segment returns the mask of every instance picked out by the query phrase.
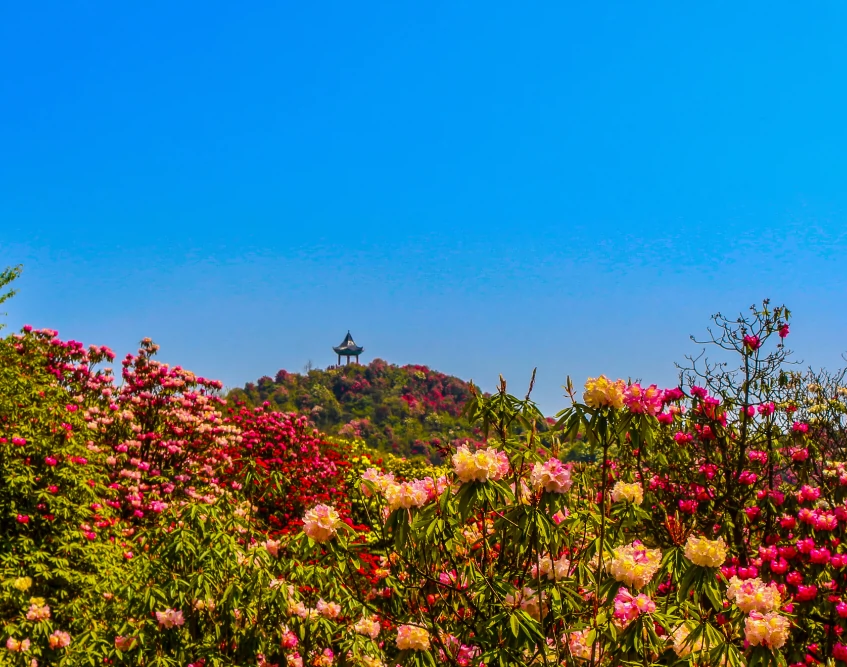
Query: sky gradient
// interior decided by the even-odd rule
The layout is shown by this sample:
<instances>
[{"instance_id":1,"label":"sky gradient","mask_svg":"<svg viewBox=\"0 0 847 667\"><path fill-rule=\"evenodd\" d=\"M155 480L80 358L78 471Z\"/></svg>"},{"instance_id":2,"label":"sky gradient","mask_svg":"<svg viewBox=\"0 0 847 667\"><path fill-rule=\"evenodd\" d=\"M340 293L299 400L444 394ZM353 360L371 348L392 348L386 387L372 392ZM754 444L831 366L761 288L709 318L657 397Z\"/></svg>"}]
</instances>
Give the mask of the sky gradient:
<instances>
[{"instance_id":1,"label":"sky gradient","mask_svg":"<svg viewBox=\"0 0 847 667\"><path fill-rule=\"evenodd\" d=\"M492 388L500 372L521 391L533 367L540 369L536 399L549 415L564 406L561 387L568 372L579 382L598 373L674 384L674 362L696 349L687 336L702 333L712 312L735 313L767 296L795 312L790 343L804 362L835 368L847 346L847 189L844 184L847 149L847 6L840 2L796 3L517 3L491 2L408 3L143 3L3 3L0 15L0 265L25 264L18 296L3 306L11 329L27 323L58 329L61 336L130 352L145 335L162 344L161 358L234 386L285 369L334 363L333 350L349 328L369 359L424 364Z\"/></svg>"}]
</instances>

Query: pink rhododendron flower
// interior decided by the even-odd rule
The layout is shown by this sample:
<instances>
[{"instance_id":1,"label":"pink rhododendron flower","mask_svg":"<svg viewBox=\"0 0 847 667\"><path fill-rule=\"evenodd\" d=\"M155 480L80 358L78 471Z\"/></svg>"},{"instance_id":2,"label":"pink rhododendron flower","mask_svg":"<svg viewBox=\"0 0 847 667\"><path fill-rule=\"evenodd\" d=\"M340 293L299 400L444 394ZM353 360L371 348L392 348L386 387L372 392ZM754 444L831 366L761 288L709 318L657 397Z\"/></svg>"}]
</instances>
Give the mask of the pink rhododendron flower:
<instances>
[{"instance_id":1,"label":"pink rhododendron flower","mask_svg":"<svg viewBox=\"0 0 847 667\"><path fill-rule=\"evenodd\" d=\"M312 664L316 667L331 667L334 661L335 656L333 651L329 648L326 648L313 658Z\"/></svg>"},{"instance_id":2,"label":"pink rhododendron flower","mask_svg":"<svg viewBox=\"0 0 847 667\"><path fill-rule=\"evenodd\" d=\"M624 628L626 627L641 614L649 614L656 611L656 605L647 594L640 594L634 597L626 587L621 587L615 597L613 617L617 626Z\"/></svg>"},{"instance_id":3,"label":"pink rhododendron flower","mask_svg":"<svg viewBox=\"0 0 847 667\"><path fill-rule=\"evenodd\" d=\"M156 619L160 627L170 629L176 626L182 626L184 623L184 619L182 611L177 611L170 608L162 612L155 612Z\"/></svg>"},{"instance_id":4,"label":"pink rhododendron flower","mask_svg":"<svg viewBox=\"0 0 847 667\"><path fill-rule=\"evenodd\" d=\"M316 605L316 609L318 613L327 618L332 619L337 618L341 612L341 607L337 603L324 601L323 599L319 599Z\"/></svg>"},{"instance_id":5,"label":"pink rhododendron flower","mask_svg":"<svg viewBox=\"0 0 847 667\"><path fill-rule=\"evenodd\" d=\"M23 639L19 641L13 637L9 637L6 641L6 648L13 653L26 653L29 649L30 642L29 639Z\"/></svg>"},{"instance_id":6,"label":"pink rhododendron flower","mask_svg":"<svg viewBox=\"0 0 847 667\"><path fill-rule=\"evenodd\" d=\"M281 647L285 649L293 649L298 645L299 641L297 635L290 630L286 630L283 634L281 640Z\"/></svg>"},{"instance_id":7,"label":"pink rhododendron flower","mask_svg":"<svg viewBox=\"0 0 847 667\"><path fill-rule=\"evenodd\" d=\"M827 548L823 547L819 549L812 549L809 553L809 557L811 562L817 564L826 564L830 561L831 557L830 551Z\"/></svg>"},{"instance_id":8,"label":"pink rhododendron flower","mask_svg":"<svg viewBox=\"0 0 847 667\"><path fill-rule=\"evenodd\" d=\"M770 562L770 567L771 571L775 574L784 574L789 569L789 565L788 561L783 558L776 558Z\"/></svg>"},{"instance_id":9,"label":"pink rhododendron flower","mask_svg":"<svg viewBox=\"0 0 847 667\"><path fill-rule=\"evenodd\" d=\"M685 395L682 389L678 387L667 389L663 391L663 401L667 403L679 401L685 398Z\"/></svg>"},{"instance_id":10,"label":"pink rhododendron flower","mask_svg":"<svg viewBox=\"0 0 847 667\"><path fill-rule=\"evenodd\" d=\"M544 463L535 463L530 474L530 482L534 490L543 490L550 493L565 493L570 489L573 483L571 476L571 467L562 463L558 458L552 458Z\"/></svg>"},{"instance_id":11,"label":"pink rhododendron flower","mask_svg":"<svg viewBox=\"0 0 847 667\"><path fill-rule=\"evenodd\" d=\"M738 479L739 483L745 485L751 485L755 484L758 479L758 475L752 471L744 470L739 474Z\"/></svg>"},{"instance_id":12,"label":"pink rhododendron flower","mask_svg":"<svg viewBox=\"0 0 847 667\"><path fill-rule=\"evenodd\" d=\"M8 637L6 643L6 648L11 652L17 652L21 653L26 652L29 650L31 642L28 638L21 640L20 641L12 637Z\"/></svg>"},{"instance_id":13,"label":"pink rhododendron flower","mask_svg":"<svg viewBox=\"0 0 847 667\"><path fill-rule=\"evenodd\" d=\"M395 477L393 473L384 473L376 468L370 467L362 474L362 480L370 482L376 486L378 492L384 494L387 487L394 482ZM366 497L371 497L371 491L368 485L363 484L361 488Z\"/></svg>"},{"instance_id":14,"label":"pink rhododendron flower","mask_svg":"<svg viewBox=\"0 0 847 667\"><path fill-rule=\"evenodd\" d=\"M706 389L702 387L696 386L692 386L690 389L691 395L698 398L703 399L707 397L708 393Z\"/></svg>"},{"instance_id":15,"label":"pink rhododendron flower","mask_svg":"<svg viewBox=\"0 0 847 667\"><path fill-rule=\"evenodd\" d=\"M663 403L663 392L654 384L646 388L637 383L633 383L626 388L624 395L624 403L631 413L638 413L656 415L661 411Z\"/></svg>"},{"instance_id":16,"label":"pink rhododendron flower","mask_svg":"<svg viewBox=\"0 0 847 667\"><path fill-rule=\"evenodd\" d=\"M50 607L43 603L43 599L38 601L34 597L26 615L27 620L37 622L49 619L51 615Z\"/></svg>"},{"instance_id":17,"label":"pink rhododendron flower","mask_svg":"<svg viewBox=\"0 0 847 667\"><path fill-rule=\"evenodd\" d=\"M318 504L305 513L303 531L309 537L318 542L324 542L329 540L336 534L337 530L341 523L340 517L334 508L325 504Z\"/></svg>"},{"instance_id":18,"label":"pink rhododendron flower","mask_svg":"<svg viewBox=\"0 0 847 667\"><path fill-rule=\"evenodd\" d=\"M692 499L684 500L678 500L678 505L681 511L690 514L696 513L698 506L698 502Z\"/></svg>"}]
</instances>

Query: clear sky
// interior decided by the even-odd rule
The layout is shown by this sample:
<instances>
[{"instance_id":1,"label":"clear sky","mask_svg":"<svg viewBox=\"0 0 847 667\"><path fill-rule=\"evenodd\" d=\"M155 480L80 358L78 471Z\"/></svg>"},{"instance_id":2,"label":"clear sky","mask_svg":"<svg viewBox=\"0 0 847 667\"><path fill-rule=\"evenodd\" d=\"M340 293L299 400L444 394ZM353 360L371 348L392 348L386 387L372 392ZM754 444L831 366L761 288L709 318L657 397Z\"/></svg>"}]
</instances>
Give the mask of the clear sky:
<instances>
[{"instance_id":1,"label":"clear sky","mask_svg":"<svg viewBox=\"0 0 847 667\"><path fill-rule=\"evenodd\" d=\"M695 349L687 335L702 332L713 312L734 313L767 296L794 309L791 345L809 364L836 366L847 347L847 179L847 4L840 2L361 2L0 2L0 265L25 264L19 296L6 304L9 326L49 326L67 337L128 352L146 335L163 345L161 358L234 386L280 369L334 363L332 350L349 328L369 359L422 364L492 387L499 372L523 388L534 365L539 368L537 399L548 414L560 409L564 376L612 375L673 384L674 362Z\"/></svg>"}]
</instances>

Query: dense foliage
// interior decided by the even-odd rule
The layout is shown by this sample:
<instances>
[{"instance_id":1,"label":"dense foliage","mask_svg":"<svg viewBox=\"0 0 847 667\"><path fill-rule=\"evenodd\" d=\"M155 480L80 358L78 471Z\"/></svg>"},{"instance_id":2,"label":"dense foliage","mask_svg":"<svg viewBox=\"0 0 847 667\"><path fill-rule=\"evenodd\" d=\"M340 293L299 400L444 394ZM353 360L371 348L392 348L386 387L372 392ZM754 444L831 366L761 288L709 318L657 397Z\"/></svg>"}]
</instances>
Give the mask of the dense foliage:
<instances>
[{"instance_id":1,"label":"dense foliage","mask_svg":"<svg viewBox=\"0 0 847 667\"><path fill-rule=\"evenodd\" d=\"M306 415L277 410L268 393L254 396L250 405L220 397L220 384L157 361L151 340L123 360L116 378L110 349L61 340L53 331L27 328L0 341L0 664L305 667L411 665L683 665L847 665L847 384L844 373L802 373L789 363L787 310L766 305L735 321L718 317L707 341L718 357L695 356L682 370L679 388L591 378L580 393L567 381L571 401L551 428L530 399L511 396L504 381L492 396L470 388L448 412L469 436L441 442L444 466L378 453L362 440L323 436ZM365 380L369 367L351 368L332 376L341 383ZM568 463L565 454L579 435L590 457Z\"/></svg>"}]
</instances>

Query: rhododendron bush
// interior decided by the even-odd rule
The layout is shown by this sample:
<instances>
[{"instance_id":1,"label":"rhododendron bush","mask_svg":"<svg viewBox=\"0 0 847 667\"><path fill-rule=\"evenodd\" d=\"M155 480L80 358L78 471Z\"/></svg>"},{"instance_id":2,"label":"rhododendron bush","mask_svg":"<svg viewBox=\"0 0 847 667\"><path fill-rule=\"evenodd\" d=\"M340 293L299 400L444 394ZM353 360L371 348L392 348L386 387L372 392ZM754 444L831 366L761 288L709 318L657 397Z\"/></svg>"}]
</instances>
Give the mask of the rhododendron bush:
<instances>
[{"instance_id":1,"label":"rhododendron bush","mask_svg":"<svg viewBox=\"0 0 847 667\"><path fill-rule=\"evenodd\" d=\"M218 383L157 361L151 340L123 360L116 379L110 349L61 340L53 331L27 329L0 341L0 664L330 667L334 665L638 665L847 665L847 459L845 374L801 372L789 362L789 311L764 304L735 321L716 316L703 353L682 365L679 387L665 387L598 375L578 389L568 380L569 405L549 425L530 398L510 395L504 380L492 396L472 389L463 411L475 441L453 443L439 468L376 454L358 442L325 438L306 417L223 400ZM578 437L588 460L568 463L566 454Z\"/></svg>"},{"instance_id":2,"label":"rhododendron bush","mask_svg":"<svg viewBox=\"0 0 847 667\"><path fill-rule=\"evenodd\" d=\"M718 316L709 340L720 352L715 361L699 355L683 368L681 386L666 389L601 377L589 379L580 396L568 382L572 403L557 422L564 442L582 433L596 453L596 464L563 465L556 446L543 447L528 427L537 421L533 403L508 395L504 382L495 397L475 396L467 416L482 423L491 436L485 448L458 447L446 476L400 482L374 470L363 476L363 494L383 500L371 520L379 537L371 546L384 555L388 598L364 600L396 628L386 659L422 663L437 659L459 664L670 664L683 659L695 664L812 664L846 657L842 637L847 615L847 550L842 543L847 512L847 472L844 468L844 375L799 374L787 364L788 311L765 305L734 322ZM339 540L326 534L320 542Z\"/></svg>"},{"instance_id":3,"label":"rhododendron bush","mask_svg":"<svg viewBox=\"0 0 847 667\"><path fill-rule=\"evenodd\" d=\"M321 441L305 419L295 415L229 408L216 393L221 384L153 360L157 347L149 340L123 361L120 382L107 365L115 358L110 349L59 339L54 331L26 329L0 341L0 614L6 649L0 652L5 661L15 654L21 663L102 658L118 662L158 644L144 635L144 616L173 608L169 623L176 628L187 582L173 580L177 567L156 570L154 565L175 562L187 572L191 563L176 536L181 536L196 549L211 542L200 518L222 513L213 544L221 547L224 534L238 545L212 561L199 585L208 594L226 598L239 588L250 591L253 579L236 582L223 579L227 567L246 577L243 550L267 540L270 535L299 525L303 509L334 494L343 498L346 464L335 446ZM256 646L240 640L237 648L214 641L216 653L228 659ZM217 635L213 632L176 653L192 657ZM190 513L194 533L184 531L185 513ZM164 643L162 651L169 655L174 645Z\"/></svg>"}]
</instances>

